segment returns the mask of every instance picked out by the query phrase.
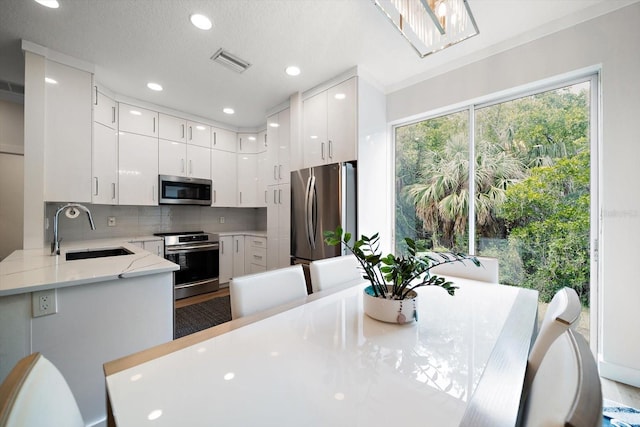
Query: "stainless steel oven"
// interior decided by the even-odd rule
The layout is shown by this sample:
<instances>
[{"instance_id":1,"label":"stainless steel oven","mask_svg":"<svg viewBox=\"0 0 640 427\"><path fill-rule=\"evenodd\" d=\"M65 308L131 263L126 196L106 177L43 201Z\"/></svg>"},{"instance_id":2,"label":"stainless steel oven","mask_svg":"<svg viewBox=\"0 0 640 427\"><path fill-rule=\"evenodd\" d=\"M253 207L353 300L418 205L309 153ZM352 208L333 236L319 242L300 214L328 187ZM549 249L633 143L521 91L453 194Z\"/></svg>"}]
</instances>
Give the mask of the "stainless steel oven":
<instances>
[{"instance_id":1,"label":"stainless steel oven","mask_svg":"<svg viewBox=\"0 0 640 427\"><path fill-rule=\"evenodd\" d=\"M155 234L164 238L165 249L164 258L180 266L180 270L174 272L175 299L179 299L219 290L219 238L217 234L205 233L201 231L195 232L161 233Z\"/></svg>"}]
</instances>

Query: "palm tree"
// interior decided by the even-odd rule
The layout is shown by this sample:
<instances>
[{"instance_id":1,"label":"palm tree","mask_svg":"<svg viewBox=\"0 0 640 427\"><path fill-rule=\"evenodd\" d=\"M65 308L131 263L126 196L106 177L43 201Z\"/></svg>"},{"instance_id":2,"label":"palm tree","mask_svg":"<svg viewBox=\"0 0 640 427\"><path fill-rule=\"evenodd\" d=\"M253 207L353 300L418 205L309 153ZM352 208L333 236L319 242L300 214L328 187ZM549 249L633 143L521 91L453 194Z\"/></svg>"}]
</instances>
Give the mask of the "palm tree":
<instances>
[{"instance_id":1,"label":"palm tree","mask_svg":"<svg viewBox=\"0 0 640 427\"><path fill-rule=\"evenodd\" d=\"M464 237L468 223L469 203L469 153L468 140L465 135L459 134L446 141L442 150L427 152L423 170L419 173L422 181L404 188L404 196L409 198L416 207L416 215L422 220L424 229L431 235L433 247L443 246L454 250L458 241ZM481 234L490 233L494 234L502 229L502 223L495 215L496 208L504 202L507 186L525 177L523 163L508 152L502 150L499 144L494 144L488 141L480 141L475 148L475 202L477 231Z\"/></svg>"}]
</instances>

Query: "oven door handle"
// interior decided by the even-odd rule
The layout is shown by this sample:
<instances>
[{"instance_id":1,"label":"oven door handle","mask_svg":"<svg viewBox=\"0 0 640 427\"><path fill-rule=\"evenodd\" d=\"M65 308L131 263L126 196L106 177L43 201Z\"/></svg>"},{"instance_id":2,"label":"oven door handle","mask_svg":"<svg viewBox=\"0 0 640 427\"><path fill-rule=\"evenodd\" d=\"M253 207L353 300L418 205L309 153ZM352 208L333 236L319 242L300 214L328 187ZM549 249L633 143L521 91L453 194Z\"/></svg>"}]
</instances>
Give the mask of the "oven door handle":
<instances>
[{"instance_id":1,"label":"oven door handle","mask_svg":"<svg viewBox=\"0 0 640 427\"><path fill-rule=\"evenodd\" d=\"M205 251L213 249L219 249L219 242L214 244L197 245L187 246L169 246L165 247L165 252L180 252L189 251L193 252L194 251Z\"/></svg>"}]
</instances>

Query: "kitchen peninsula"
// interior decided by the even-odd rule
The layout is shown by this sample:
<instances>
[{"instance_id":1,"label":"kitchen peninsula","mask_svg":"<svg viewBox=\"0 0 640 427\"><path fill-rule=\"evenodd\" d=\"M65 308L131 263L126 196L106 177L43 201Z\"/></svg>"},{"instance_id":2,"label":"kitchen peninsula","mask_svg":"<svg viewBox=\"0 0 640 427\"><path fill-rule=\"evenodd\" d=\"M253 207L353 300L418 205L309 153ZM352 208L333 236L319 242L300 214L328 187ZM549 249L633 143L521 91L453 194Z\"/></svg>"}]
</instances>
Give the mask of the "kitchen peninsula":
<instances>
[{"instance_id":1,"label":"kitchen peninsula","mask_svg":"<svg viewBox=\"0 0 640 427\"><path fill-rule=\"evenodd\" d=\"M102 363L173 339L173 271L178 270L178 266L135 245L117 238L69 243L63 242L60 255L51 257L49 248L22 250L16 251L0 263L0 348L0 374L4 377L19 359L33 352L41 352L59 368L73 391L85 421L90 425L102 422L105 417L105 399ZM66 261L66 253L119 248L131 254ZM45 304L55 313L36 317L32 315L40 309L40 299L36 291L51 290Z\"/></svg>"}]
</instances>

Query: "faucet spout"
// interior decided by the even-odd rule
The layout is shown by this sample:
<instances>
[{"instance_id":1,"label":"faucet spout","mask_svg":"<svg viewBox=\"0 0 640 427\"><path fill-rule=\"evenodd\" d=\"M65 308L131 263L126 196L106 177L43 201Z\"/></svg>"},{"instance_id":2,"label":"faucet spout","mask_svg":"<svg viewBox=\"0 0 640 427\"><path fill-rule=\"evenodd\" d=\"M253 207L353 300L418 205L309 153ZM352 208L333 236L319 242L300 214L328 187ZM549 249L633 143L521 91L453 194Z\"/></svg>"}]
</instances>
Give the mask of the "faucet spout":
<instances>
[{"instance_id":1,"label":"faucet spout","mask_svg":"<svg viewBox=\"0 0 640 427\"><path fill-rule=\"evenodd\" d=\"M51 255L60 255L60 241L62 240L59 236L58 230L59 214L64 210L68 208L75 208L79 209L83 211L87 214L91 230L95 230L95 226L90 210L82 204L74 203L68 203L56 210L54 218L53 232L54 232L53 240L51 246Z\"/></svg>"}]
</instances>

